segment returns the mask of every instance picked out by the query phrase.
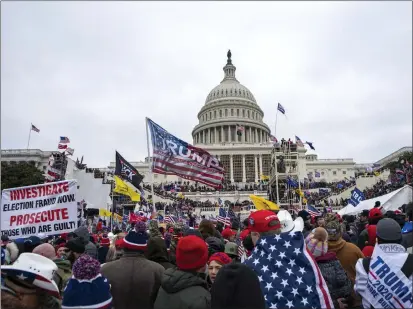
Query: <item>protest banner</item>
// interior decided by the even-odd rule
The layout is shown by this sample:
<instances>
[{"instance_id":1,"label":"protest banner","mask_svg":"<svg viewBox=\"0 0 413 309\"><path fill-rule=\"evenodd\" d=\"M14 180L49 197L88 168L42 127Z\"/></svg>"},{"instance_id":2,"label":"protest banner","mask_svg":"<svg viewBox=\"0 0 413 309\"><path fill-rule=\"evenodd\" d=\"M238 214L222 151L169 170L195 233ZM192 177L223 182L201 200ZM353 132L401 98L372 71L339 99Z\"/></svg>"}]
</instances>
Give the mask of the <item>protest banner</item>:
<instances>
[{"instance_id":1,"label":"protest banner","mask_svg":"<svg viewBox=\"0 0 413 309\"><path fill-rule=\"evenodd\" d=\"M77 182L75 179L56 182L24 187L6 189L2 191L1 212L1 235L7 235L10 239L25 238L37 235L42 232L45 236L71 232L77 227Z\"/></svg>"},{"instance_id":2,"label":"protest banner","mask_svg":"<svg viewBox=\"0 0 413 309\"><path fill-rule=\"evenodd\" d=\"M370 265L368 276L367 288L364 293L363 297L366 298L373 308L389 308L393 309L400 308L412 308L412 289L411 282L397 266L404 263L397 259L406 258L404 254L388 254L388 252L403 253L404 249L402 246L393 244L375 245ZM402 250L398 249L399 246Z\"/></svg>"}]
</instances>

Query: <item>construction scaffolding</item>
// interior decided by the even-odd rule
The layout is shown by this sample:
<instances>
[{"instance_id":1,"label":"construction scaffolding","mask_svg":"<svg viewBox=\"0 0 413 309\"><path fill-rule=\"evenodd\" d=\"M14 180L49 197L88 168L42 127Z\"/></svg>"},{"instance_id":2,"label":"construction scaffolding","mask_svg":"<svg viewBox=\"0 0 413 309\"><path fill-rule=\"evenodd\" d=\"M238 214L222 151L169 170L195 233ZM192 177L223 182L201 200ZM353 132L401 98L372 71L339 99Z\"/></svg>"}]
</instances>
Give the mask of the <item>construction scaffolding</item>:
<instances>
[{"instance_id":1,"label":"construction scaffolding","mask_svg":"<svg viewBox=\"0 0 413 309\"><path fill-rule=\"evenodd\" d=\"M286 141L281 144L277 143L273 148L271 154L271 176L269 181L270 195L270 200L276 203L281 207L285 209L293 209L298 210L302 209L302 198L299 193L301 186L299 179L299 154L297 150L297 145Z\"/></svg>"}]
</instances>

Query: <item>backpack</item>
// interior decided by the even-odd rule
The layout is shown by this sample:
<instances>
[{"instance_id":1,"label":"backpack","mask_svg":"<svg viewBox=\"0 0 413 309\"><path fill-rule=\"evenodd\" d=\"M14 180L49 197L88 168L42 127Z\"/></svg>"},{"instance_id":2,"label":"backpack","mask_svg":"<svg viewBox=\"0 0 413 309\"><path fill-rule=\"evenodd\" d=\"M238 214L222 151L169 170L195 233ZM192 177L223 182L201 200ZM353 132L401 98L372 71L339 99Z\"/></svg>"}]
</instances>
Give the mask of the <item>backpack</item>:
<instances>
[{"instance_id":1,"label":"backpack","mask_svg":"<svg viewBox=\"0 0 413 309\"><path fill-rule=\"evenodd\" d=\"M413 271L413 254L408 254L407 258L401 269L402 273L407 277L405 278L410 278L411 275L412 277ZM365 257L367 258L363 258L362 263L363 267L367 274L369 273L370 263L371 261L371 257ZM370 309L374 309L373 305L372 307L371 305Z\"/></svg>"}]
</instances>

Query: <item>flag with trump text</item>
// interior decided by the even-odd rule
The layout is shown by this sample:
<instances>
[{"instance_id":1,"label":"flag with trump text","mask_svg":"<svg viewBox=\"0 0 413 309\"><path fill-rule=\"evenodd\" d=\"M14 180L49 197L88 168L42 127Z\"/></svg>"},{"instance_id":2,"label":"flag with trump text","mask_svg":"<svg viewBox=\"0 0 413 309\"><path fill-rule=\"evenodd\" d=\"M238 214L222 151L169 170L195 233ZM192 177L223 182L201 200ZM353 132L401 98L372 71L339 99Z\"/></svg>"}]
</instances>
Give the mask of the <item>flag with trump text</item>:
<instances>
[{"instance_id":1,"label":"flag with trump text","mask_svg":"<svg viewBox=\"0 0 413 309\"><path fill-rule=\"evenodd\" d=\"M185 179L200 182L215 188L221 188L224 177L224 169L216 157L212 155L205 150L191 145L176 137L148 118L147 119L148 124L151 135L153 151L153 163L152 168L154 173L176 175Z\"/></svg>"},{"instance_id":2,"label":"flag with trump text","mask_svg":"<svg viewBox=\"0 0 413 309\"><path fill-rule=\"evenodd\" d=\"M245 262L246 265L252 268L258 277L263 294L268 308L334 308L327 286L321 273L315 261L307 251L302 232L291 232L277 235L264 236L259 239L255 248L252 254Z\"/></svg>"}]
</instances>

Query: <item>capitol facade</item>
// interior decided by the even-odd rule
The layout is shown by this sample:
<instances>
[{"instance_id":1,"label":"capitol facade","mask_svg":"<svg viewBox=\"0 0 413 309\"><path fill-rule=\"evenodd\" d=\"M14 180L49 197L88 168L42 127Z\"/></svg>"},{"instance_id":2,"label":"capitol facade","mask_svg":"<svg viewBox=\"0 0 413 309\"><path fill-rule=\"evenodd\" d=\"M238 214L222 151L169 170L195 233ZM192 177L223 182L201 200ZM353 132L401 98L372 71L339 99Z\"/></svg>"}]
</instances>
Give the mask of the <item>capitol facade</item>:
<instances>
[{"instance_id":1,"label":"capitol facade","mask_svg":"<svg viewBox=\"0 0 413 309\"><path fill-rule=\"evenodd\" d=\"M236 183L241 185L256 183L260 180L261 175L270 176L274 174L274 166L271 162L272 158L273 144L270 140L271 132L269 127L264 121L264 113L250 90L236 79L236 68L232 60L231 51L227 55L227 61L223 68L224 74L223 80L209 92L204 103L197 116L199 123L192 129L193 144L208 151L218 157L225 169L225 178L227 182ZM313 178L314 181L336 182L347 178L354 177L356 172L365 171L367 167L374 164L356 164L352 158L328 159L318 159L317 154L307 154L307 150L303 147L296 147L294 162L295 168L294 173L298 179L302 181L310 175L319 175ZM33 161L40 170L45 170L51 152L34 149L8 149L2 151L2 161ZM144 161L133 161L132 158L127 158L131 164L135 166L139 172L145 175L144 182L149 182L151 178L149 171L149 161L147 157ZM180 182L185 181L177 176L154 174L154 183ZM412 147L404 147L378 161L382 166L398 157L401 153L412 150ZM99 168L102 172L114 170L115 162L110 162L109 167Z\"/></svg>"}]
</instances>

